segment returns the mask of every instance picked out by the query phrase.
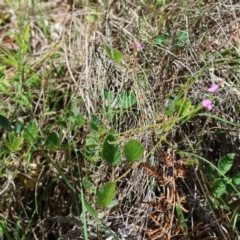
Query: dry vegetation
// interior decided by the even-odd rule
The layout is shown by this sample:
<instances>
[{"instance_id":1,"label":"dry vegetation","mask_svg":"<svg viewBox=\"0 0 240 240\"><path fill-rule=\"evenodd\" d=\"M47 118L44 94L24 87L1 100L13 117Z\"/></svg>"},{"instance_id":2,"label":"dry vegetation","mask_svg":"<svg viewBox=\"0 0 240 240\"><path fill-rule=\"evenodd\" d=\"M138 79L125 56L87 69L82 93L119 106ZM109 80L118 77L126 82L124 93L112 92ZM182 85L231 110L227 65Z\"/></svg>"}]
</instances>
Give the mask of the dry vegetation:
<instances>
[{"instance_id":1,"label":"dry vegetation","mask_svg":"<svg viewBox=\"0 0 240 240\"><path fill-rule=\"evenodd\" d=\"M239 239L240 223L238 216L238 194L227 196L228 204L237 202L237 207L228 208L218 199L214 207L209 202L208 196L214 197L211 191L211 181L207 173L208 161L216 166L219 159L229 153L235 153L233 166L228 174L229 179L239 171L240 77L240 1L208 0L172 0L64 1L59 0L49 1L0 1L0 114L5 116L15 128L24 129L30 122L36 124L37 130L34 142L26 141L21 130L15 132L23 139L19 148L9 150L6 144L12 136L0 127L0 224L0 236L4 239L84 239L83 231L87 232L88 239L175 239ZM129 139L136 139L144 145L144 155L136 164L129 163L123 156L120 164L113 167L101 158L93 164L79 151L86 148L92 129L89 125L93 114L98 117L105 129L114 128L120 148ZM115 199L118 204L111 208L99 208L95 200L95 190L108 181L116 181ZM174 97L178 100L190 100L193 107L189 111L190 118L184 118L176 112L165 114L170 99ZM213 83L219 84L220 92L214 96L215 108L210 113L201 107L202 100L208 96L207 88ZM136 103L127 109L117 106L117 97L125 91L136 96ZM53 150L47 148L43 143L52 132L59 133L64 144ZM107 54L106 45L123 53L123 59L119 64ZM110 104L115 114L111 119L107 111L109 103L104 96L104 89L111 90L115 99ZM83 196L99 214L95 218L87 211L83 211ZM143 48L137 51L128 47L137 40ZM75 114L83 115L83 124L76 124Z\"/></svg>"}]
</instances>

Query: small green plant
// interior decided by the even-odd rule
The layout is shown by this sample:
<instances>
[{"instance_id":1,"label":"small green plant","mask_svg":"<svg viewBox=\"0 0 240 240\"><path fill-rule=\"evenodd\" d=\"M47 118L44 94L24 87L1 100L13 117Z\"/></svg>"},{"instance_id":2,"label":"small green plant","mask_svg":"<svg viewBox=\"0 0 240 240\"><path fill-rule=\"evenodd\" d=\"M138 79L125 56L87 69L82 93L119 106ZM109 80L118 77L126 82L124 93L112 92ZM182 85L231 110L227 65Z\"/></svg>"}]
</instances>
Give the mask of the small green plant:
<instances>
[{"instance_id":1,"label":"small green plant","mask_svg":"<svg viewBox=\"0 0 240 240\"><path fill-rule=\"evenodd\" d=\"M210 180L211 187L210 190L212 195L208 197L208 202L212 209L221 208L228 211L233 211L231 219L233 228L235 228L236 220L239 214L239 206L240 201L239 198L240 194L239 190L240 182L240 172L235 173L232 177L227 176L227 174L232 167L234 159L234 154L228 154L222 157L218 162L217 168L212 165L207 165L207 173Z\"/></svg>"},{"instance_id":2,"label":"small green plant","mask_svg":"<svg viewBox=\"0 0 240 240\"><path fill-rule=\"evenodd\" d=\"M11 240L12 239L8 232L7 226L7 222L3 221L5 220L0 220L0 237L3 237L5 234L5 236L7 240Z\"/></svg>"},{"instance_id":3,"label":"small green plant","mask_svg":"<svg viewBox=\"0 0 240 240\"><path fill-rule=\"evenodd\" d=\"M123 59L123 55L122 52L117 49L111 49L111 47L107 45L105 45L105 50L108 56L117 63L121 63Z\"/></svg>"},{"instance_id":4,"label":"small green plant","mask_svg":"<svg viewBox=\"0 0 240 240\"><path fill-rule=\"evenodd\" d=\"M109 122L112 122L117 113L122 112L125 110L126 110L133 106L137 101L135 94L132 93L128 91L124 91L122 92L115 98L113 93L111 90L105 89L104 88L104 92L103 96L105 100L108 104L105 108L105 113L106 117ZM115 105L116 102L116 107Z\"/></svg>"},{"instance_id":5,"label":"small green plant","mask_svg":"<svg viewBox=\"0 0 240 240\"><path fill-rule=\"evenodd\" d=\"M186 30L182 30L184 31L180 31L176 32L176 35L173 40L173 46L176 47L181 48L186 46L188 41L188 34ZM168 42L170 38L169 34L163 33L162 34L155 38L154 41L156 45L163 45L163 46L167 45Z\"/></svg>"},{"instance_id":6,"label":"small green plant","mask_svg":"<svg viewBox=\"0 0 240 240\"><path fill-rule=\"evenodd\" d=\"M119 140L118 136L112 128L108 130L103 126L101 122L96 115L91 115L90 127L91 131L87 136L85 148L81 148L80 151L89 161L93 163L102 159L104 160L113 167L119 164L122 157L120 156L123 155L129 162L133 163L140 159L143 154L144 149L142 145L139 141L132 139L126 142L123 146L123 151L121 155ZM97 206L103 208L108 207L112 207L118 203L113 201L112 200L115 194L116 182L113 180L104 184L103 186L97 189L93 184L89 180L85 179L83 183L84 187L89 190L87 191L95 192L96 200ZM88 206L87 210L93 213L97 210L93 210L93 208Z\"/></svg>"}]
</instances>

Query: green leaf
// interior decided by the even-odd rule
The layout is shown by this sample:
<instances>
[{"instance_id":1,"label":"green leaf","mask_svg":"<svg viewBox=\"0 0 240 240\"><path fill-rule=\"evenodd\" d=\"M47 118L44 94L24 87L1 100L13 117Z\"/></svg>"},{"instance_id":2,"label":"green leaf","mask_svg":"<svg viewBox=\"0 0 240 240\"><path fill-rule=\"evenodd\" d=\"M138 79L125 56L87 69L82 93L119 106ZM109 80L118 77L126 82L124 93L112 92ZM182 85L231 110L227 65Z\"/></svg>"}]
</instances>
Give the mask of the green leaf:
<instances>
[{"instance_id":1,"label":"green leaf","mask_svg":"<svg viewBox=\"0 0 240 240\"><path fill-rule=\"evenodd\" d=\"M94 114L92 114L91 117L90 127L95 131L98 131L98 129L101 123L98 117Z\"/></svg>"},{"instance_id":2,"label":"green leaf","mask_svg":"<svg viewBox=\"0 0 240 240\"><path fill-rule=\"evenodd\" d=\"M167 116L171 116L175 110L176 101L176 97L175 95L171 95L168 100L168 105L164 110L164 114Z\"/></svg>"},{"instance_id":3,"label":"green leaf","mask_svg":"<svg viewBox=\"0 0 240 240\"><path fill-rule=\"evenodd\" d=\"M8 227L7 226L7 222L5 221L0 220L0 236L4 237L3 234L6 236L6 239L12 239L12 238L9 233Z\"/></svg>"},{"instance_id":4,"label":"green leaf","mask_svg":"<svg viewBox=\"0 0 240 240\"><path fill-rule=\"evenodd\" d=\"M12 144L7 141L3 142L6 144L2 146L5 151L5 149L8 150L13 151L12 146Z\"/></svg>"},{"instance_id":5,"label":"green leaf","mask_svg":"<svg viewBox=\"0 0 240 240\"><path fill-rule=\"evenodd\" d=\"M28 48L29 39L30 35L30 22L26 27L24 33L23 40L24 38L23 47L24 53L26 53Z\"/></svg>"},{"instance_id":6,"label":"green leaf","mask_svg":"<svg viewBox=\"0 0 240 240\"><path fill-rule=\"evenodd\" d=\"M61 149L67 151L67 152L71 151L72 147L72 145L70 143L66 142L62 142L60 146Z\"/></svg>"},{"instance_id":7,"label":"green leaf","mask_svg":"<svg viewBox=\"0 0 240 240\"><path fill-rule=\"evenodd\" d=\"M11 145L14 143L15 138L16 138L14 133L9 133L8 135L9 141Z\"/></svg>"},{"instance_id":8,"label":"green leaf","mask_svg":"<svg viewBox=\"0 0 240 240\"><path fill-rule=\"evenodd\" d=\"M186 220L184 216L184 214L182 209L177 203L176 206L175 206L177 214L180 219L181 225L183 228L186 227L187 227Z\"/></svg>"},{"instance_id":9,"label":"green leaf","mask_svg":"<svg viewBox=\"0 0 240 240\"><path fill-rule=\"evenodd\" d=\"M232 227L232 228L235 232L236 226L236 225L238 222L239 213L236 213L234 216L234 218L232 218L232 225L231 223Z\"/></svg>"},{"instance_id":10,"label":"green leaf","mask_svg":"<svg viewBox=\"0 0 240 240\"><path fill-rule=\"evenodd\" d=\"M23 128L23 122L22 122L18 120L17 121L15 125L15 129L14 130L16 134L20 134Z\"/></svg>"},{"instance_id":11,"label":"green leaf","mask_svg":"<svg viewBox=\"0 0 240 240\"><path fill-rule=\"evenodd\" d=\"M109 89L104 89L104 98L107 102L112 103L114 99L114 95L113 95L112 91L108 90Z\"/></svg>"},{"instance_id":12,"label":"green leaf","mask_svg":"<svg viewBox=\"0 0 240 240\"><path fill-rule=\"evenodd\" d=\"M107 54L109 57L110 58L112 59L113 58L112 53L112 51L110 47L108 46L110 45L105 45L104 48L105 46L105 50Z\"/></svg>"},{"instance_id":13,"label":"green leaf","mask_svg":"<svg viewBox=\"0 0 240 240\"><path fill-rule=\"evenodd\" d=\"M239 186L240 184L240 172L237 173L233 175L235 176L232 177L232 181L235 186Z\"/></svg>"},{"instance_id":14,"label":"green leaf","mask_svg":"<svg viewBox=\"0 0 240 240\"><path fill-rule=\"evenodd\" d=\"M132 139L128 141L128 142L124 144L123 151L124 155L128 161L132 162L133 164L136 161L143 155L144 149L141 143L136 140Z\"/></svg>"},{"instance_id":15,"label":"green leaf","mask_svg":"<svg viewBox=\"0 0 240 240\"><path fill-rule=\"evenodd\" d=\"M88 136L86 140L86 148L80 150L81 152L89 161L94 162L98 161L100 157L99 141L99 137L97 133L93 132L91 132Z\"/></svg>"},{"instance_id":16,"label":"green leaf","mask_svg":"<svg viewBox=\"0 0 240 240\"><path fill-rule=\"evenodd\" d=\"M114 128L110 128L108 132L109 134L113 134L113 136L116 132Z\"/></svg>"},{"instance_id":17,"label":"green leaf","mask_svg":"<svg viewBox=\"0 0 240 240\"><path fill-rule=\"evenodd\" d=\"M117 105L121 108L128 108L136 103L136 98L134 94L126 92L123 92L123 94L122 92L118 98Z\"/></svg>"},{"instance_id":18,"label":"green leaf","mask_svg":"<svg viewBox=\"0 0 240 240\"><path fill-rule=\"evenodd\" d=\"M36 121L31 121L33 122L29 122L24 130L23 136L24 140L29 141L27 142L32 143L34 140L37 134L37 126L35 122Z\"/></svg>"},{"instance_id":19,"label":"green leaf","mask_svg":"<svg viewBox=\"0 0 240 240\"><path fill-rule=\"evenodd\" d=\"M110 122L112 122L116 112L115 112L113 108L110 107L112 106L106 106L105 108L105 112L107 120Z\"/></svg>"},{"instance_id":20,"label":"green leaf","mask_svg":"<svg viewBox=\"0 0 240 240\"><path fill-rule=\"evenodd\" d=\"M213 198L209 195L207 195L207 207L206 208L210 211L217 209L218 207L217 200L216 202L215 198Z\"/></svg>"},{"instance_id":21,"label":"green leaf","mask_svg":"<svg viewBox=\"0 0 240 240\"><path fill-rule=\"evenodd\" d=\"M26 27L24 33L24 40L27 44L29 42L30 30L30 22Z\"/></svg>"},{"instance_id":22,"label":"green leaf","mask_svg":"<svg viewBox=\"0 0 240 240\"><path fill-rule=\"evenodd\" d=\"M74 118L75 121L78 127L79 127L83 126L85 121L83 115L81 114L77 114Z\"/></svg>"},{"instance_id":23,"label":"green leaf","mask_svg":"<svg viewBox=\"0 0 240 240\"><path fill-rule=\"evenodd\" d=\"M82 148L81 150L80 148L80 151L86 159L90 161L91 162L95 163L96 162L100 159L100 156L96 155L96 152L92 150Z\"/></svg>"},{"instance_id":24,"label":"green leaf","mask_svg":"<svg viewBox=\"0 0 240 240\"><path fill-rule=\"evenodd\" d=\"M118 201L114 200L113 200L110 202L111 203L107 205L107 208L111 208L117 205L118 205Z\"/></svg>"},{"instance_id":25,"label":"green leaf","mask_svg":"<svg viewBox=\"0 0 240 240\"><path fill-rule=\"evenodd\" d=\"M55 132L51 132L48 136L45 142L45 146L49 149L53 151L54 151L58 150L59 146L59 141L60 141L57 133Z\"/></svg>"},{"instance_id":26,"label":"green leaf","mask_svg":"<svg viewBox=\"0 0 240 240\"><path fill-rule=\"evenodd\" d=\"M92 130L97 131L98 131L98 127L94 122L90 122L90 126Z\"/></svg>"},{"instance_id":27,"label":"green leaf","mask_svg":"<svg viewBox=\"0 0 240 240\"><path fill-rule=\"evenodd\" d=\"M212 182L213 181L217 179L218 178L218 174L216 170L212 165L208 165L206 169L207 174L210 178Z\"/></svg>"},{"instance_id":28,"label":"green leaf","mask_svg":"<svg viewBox=\"0 0 240 240\"><path fill-rule=\"evenodd\" d=\"M161 35L154 39L155 44L164 45L166 45L169 38L168 34L161 34Z\"/></svg>"},{"instance_id":29,"label":"green leaf","mask_svg":"<svg viewBox=\"0 0 240 240\"><path fill-rule=\"evenodd\" d=\"M112 134L108 134L105 138L103 145L102 151L102 155L105 160L113 166L117 165L120 161L120 152L118 144L112 144L111 142L115 141L116 140L114 136Z\"/></svg>"},{"instance_id":30,"label":"green leaf","mask_svg":"<svg viewBox=\"0 0 240 240\"><path fill-rule=\"evenodd\" d=\"M87 192L91 194L94 193L95 193L95 192L97 188L94 184L85 177L82 179L83 188L84 187Z\"/></svg>"},{"instance_id":31,"label":"green leaf","mask_svg":"<svg viewBox=\"0 0 240 240\"><path fill-rule=\"evenodd\" d=\"M99 189L98 190L96 194L96 203L101 207L107 207L111 202L114 196L115 192L116 183L112 182L109 182L105 184Z\"/></svg>"},{"instance_id":32,"label":"green leaf","mask_svg":"<svg viewBox=\"0 0 240 240\"><path fill-rule=\"evenodd\" d=\"M230 184L229 183L226 187L226 191L228 195L230 195L236 192L234 188L234 185Z\"/></svg>"},{"instance_id":33,"label":"green leaf","mask_svg":"<svg viewBox=\"0 0 240 240\"><path fill-rule=\"evenodd\" d=\"M176 106L175 108L177 112L178 112L180 116L184 116L188 115L190 110L192 106L191 100L187 98L185 99L181 99L177 101Z\"/></svg>"},{"instance_id":34,"label":"green leaf","mask_svg":"<svg viewBox=\"0 0 240 240\"><path fill-rule=\"evenodd\" d=\"M173 42L173 45L176 47L183 47L187 44L188 38L188 36L187 31L180 31L176 33L176 37Z\"/></svg>"},{"instance_id":35,"label":"green leaf","mask_svg":"<svg viewBox=\"0 0 240 240\"><path fill-rule=\"evenodd\" d=\"M13 131L12 130L12 128L10 123L8 119L4 116L0 114L0 126L5 130L9 132Z\"/></svg>"},{"instance_id":36,"label":"green leaf","mask_svg":"<svg viewBox=\"0 0 240 240\"><path fill-rule=\"evenodd\" d=\"M22 143L22 138L18 137L16 137L13 142L12 147L13 150L15 151L19 150Z\"/></svg>"},{"instance_id":37,"label":"green leaf","mask_svg":"<svg viewBox=\"0 0 240 240\"><path fill-rule=\"evenodd\" d=\"M226 173L231 169L233 162L234 158L234 154L227 154L227 155L221 158L218 163L218 168L221 174L225 174Z\"/></svg>"},{"instance_id":38,"label":"green leaf","mask_svg":"<svg viewBox=\"0 0 240 240\"><path fill-rule=\"evenodd\" d=\"M99 119L95 114L91 114L91 121L95 123L96 126L100 126L101 122Z\"/></svg>"},{"instance_id":39,"label":"green leaf","mask_svg":"<svg viewBox=\"0 0 240 240\"><path fill-rule=\"evenodd\" d=\"M91 133L87 135L86 144L88 150L96 151L99 150L99 134L95 132L89 132Z\"/></svg>"},{"instance_id":40,"label":"green leaf","mask_svg":"<svg viewBox=\"0 0 240 240\"><path fill-rule=\"evenodd\" d=\"M219 178L215 180L212 185L212 194L213 194L217 197L221 197L226 191L226 186L227 184L225 179L224 179Z\"/></svg>"},{"instance_id":41,"label":"green leaf","mask_svg":"<svg viewBox=\"0 0 240 240\"><path fill-rule=\"evenodd\" d=\"M100 136L101 136L105 135L107 131L105 127L102 125L98 128L98 132Z\"/></svg>"},{"instance_id":42,"label":"green leaf","mask_svg":"<svg viewBox=\"0 0 240 240\"><path fill-rule=\"evenodd\" d=\"M113 52L113 59L118 63L119 63L123 60L123 56L122 52L118 51L120 50L114 49Z\"/></svg>"},{"instance_id":43,"label":"green leaf","mask_svg":"<svg viewBox=\"0 0 240 240\"><path fill-rule=\"evenodd\" d=\"M84 205L90 214L95 218L97 218L97 212L96 211L85 198L84 201Z\"/></svg>"}]
</instances>

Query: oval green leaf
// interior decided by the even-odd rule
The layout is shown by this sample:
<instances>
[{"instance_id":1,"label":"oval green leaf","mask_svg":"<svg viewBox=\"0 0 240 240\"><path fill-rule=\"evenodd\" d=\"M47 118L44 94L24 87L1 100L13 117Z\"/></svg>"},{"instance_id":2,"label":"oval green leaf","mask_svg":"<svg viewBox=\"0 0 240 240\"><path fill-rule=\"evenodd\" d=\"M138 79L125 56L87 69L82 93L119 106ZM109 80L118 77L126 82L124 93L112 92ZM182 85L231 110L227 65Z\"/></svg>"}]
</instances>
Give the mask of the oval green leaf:
<instances>
[{"instance_id":1,"label":"oval green leaf","mask_svg":"<svg viewBox=\"0 0 240 240\"><path fill-rule=\"evenodd\" d=\"M109 182L105 184L99 189L98 190L96 194L96 203L101 207L107 207L111 202L114 196L115 192L116 183L112 182Z\"/></svg>"},{"instance_id":2,"label":"oval green leaf","mask_svg":"<svg viewBox=\"0 0 240 240\"><path fill-rule=\"evenodd\" d=\"M8 135L10 144L13 144L16 137L17 136L13 133L9 133Z\"/></svg>"},{"instance_id":3,"label":"oval green leaf","mask_svg":"<svg viewBox=\"0 0 240 240\"><path fill-rule=\"evenodd\" d=\"M103 145L102 151L102 155L105 160L113 166L117 165L119 163L120 159L120 152L118 144L112 144L111 142L115 141L116 140L114 136L112 134L108 134L105 138Z\"/></svg>"},{"instance_id":4,"label":"oval green leaf","mask_svg":"<svg viewBox=\"0 0 240 240\"><path fill-rule=\"evenodd\" d=\"M107 132L106 128L102 125L98 128L98 133L100 136L104 136L106 133Z\"/></svg>"},{"instance_id":5,"label":"oval green leaf","mask_svg":"<svg viewBox=\"0 0 240 240\"><path fill-rule=\"evenodd\" d=\"M82 114L77 114L74 118L75 121L78 127L80 127L84 125L85 120Z\"/></svg>"},{"instance_id":6,"label":"oval green leaf","mask_svg":"<svg viewBox=\"0 0 240 240\"><path fill-rule=\"evenodd\" d=\"M112 51L109 45L106 44L104 47L105 47L105 50L107 54L111 59L112 57Z\"/></svg>"},{"instance_id":7,"label":"oval green leaf","mask_svg":"<svg viewBox=\"0 0 240 240\"><path fill-rule=\"evenodd\" d=\"M0 114L0 126L5 130L9 132L13 131L12 130L12 128L10 123L8 119L4 116Z\"/></svg>"},{"instance_id":8,"label":"oval green leaf","mask_svg":"<svg viewBox=\"0 0 240 240\"><path fill-rule=\"evenodd\" d=\"M98 129L101 123L98 117L94 114L92 114L91 117L90 126L94 131L98 131Z\"/></svg>"},{"instance_id":9,"label":"oval green leaf","mask_svg":"<svg viewBox=\"0 0 240 240\"><path fill-rule=\"evenodd\" d=\"M239 186L240 184L240 172L237 173L232 177L232 181L234 185Z\"/></svg>"},{"instance_id":10,"label":"oval green leaf","mask_svg":"<svg viewBox=\"0 0 240 240\"><path fill-rule=\"evenodd\" d=\"M126 92L122 92L124 93L121 93L118 99L117 104L119 107L124 108L128 108L136 103L136 98L134 94Z\"/></svg>"},{"instance_id":11,"label":"oval green leaf","mask_svg":"<svg viewBox=\"0 0 240 240\"><path fill-rule=\"evenodd\" d=\"M109 122L112 122L116 113L113 108L110 107L112 106L106 106L105 109L105 113L106 117Z\"/></svg>"},{"instance_id":12,"label":"oval green leaf","mask_svg":"<svg viewBox=\"0 0 240 240\"><path fill-rule=\"evenodd\" d=\"M175 110L176 101L176 97L175 95L171 95L168 100L168 105L164 110L164 114L168 116L171 116Z\"/></svg>"},{"instance_id":13,"label":"oval green leaf","mask_svg":"<svg viewBox=\"0 0 240 240\"><path fill-rule=\"evenodd\" d=\"M96 188L97 188L92 182L85 177L82 179L83 188L84 187L87 192L91 194L96 192Z\"/></svg>"},{"instance_id":14,"label":"oval green leaf","mask_svg":"<svg viewBox=\"0 0 240 240\"><path fill-rule=\"evenodd\" d=\"M218 178L218 174L216 170L212 165L208 165L206 169L206 172L209 177L211 180L212 181L213 181Z\"/></svg>"},{"instance_id":15,"label":"oval green leaf","mask_svg":"<svg viewBox=\"0 0 240 240\"><path fill-rule=\"evenodd\" d=\"M95 163L96 162L100 159L100 158L101 157L96 154L97 152L93 150L89 150L88 148L84 149L85 148L81 148L80 151L86 159L90 161L91 162Z\"/></svg>"},{"instance_id":16,"label":"oval green leaf","mask_svg":"<svg viewBox=\"0 0 240 240\"><path fill-rule=\"evenodd\" d=\"M115 61L115 62L119 63L123 60L123 56L122 52L118 51L120 50L114 49L113 52L113 58Z\"/></svg>"},{"instance_id":17,"label":"oval green leaf","mask_svg":"<svg viewBox=\"0 0 240 240\"><path fill-rule=\"evenodd\" d=\"M23 125L24 126L23 122L22 122L18 120L17 121L15 125L15 129L14 130L16 134L20 134L23 129Z\"/></svg>"},{"instance_id":18,"label":"oval green leaf","mask_svg":"<svg viewBox=\"0 0 240 240\"><path fill-rule=\"evenodd\" d=\"M206 198L207 201L206 202L207 204L206 209L210 211L214 210L218 208L218 205L217 200L209 195L206 196L207 200Z\"/></svg>"},{"instance_id":19,"label":"oval green leaf","mask_svg":"<svg viewBox=\"0 0 240 240\"><path fill-rule=\"evenodd\" d=\"M59 145L59 138L57 133L55 132L51 132L48 136L45 142L45 146L49 149L53 151L56 151L58 149Z\"/></svg>"},{"instance_id":20,"label":"oval green leaf","mask_svg":"<svg viewBox=\"0 0 240 240\"><path fill-rule=\"evenodd\" d=\"M114 99L114 95L113 95L112 91L108 90L109 89L104 89L104 98L107 102L112 103Z\"/></svg>"},{"instance_id":21,"label":"oval green leaf","mask_svg":"<svg viewBox=\"0 0 240 240\"><path fill-rule=\"evenodd\" d=\"M218 164L218 168L219 170L221 175L225 174L226 173L231 169L233 162L234 158L234 154L228 154L226 155L219 160Z\"/></svg>"},{"instance_id":22,"label":"oval green leaf","mask_svg":"<svg viewBox=\"0 0 240 240\"><path fill-rule=\"evenodd\" d=\"M37 134L37 126L35 122L36 121L32 121L31 123L30 121L24 129L23 138L30 143L32 143L34 140Z\"/></svg>"},{"instance_id":23,"label":"oval green leaf","mask_svg":"<svg viewBox=\"0 0 240 240\"><path fill-rule=\"evenodd\" d=\"M168 34L161 34L161 35L154 39L155 44L164 45L166 45L169 38Z\"/></svg>"},{"instance_id":24,"label":"oval green leaf","mask_svg":"<svg viewBox=\"0 0 240 240\"><path fill-rule=\"evenodd\" d=\"M192 104L190 103L192 103L190 99L186 98L187 99L181 99L177 101L175 108L177 112L178 112L180 116L184 116L188 115L189 112L192 106Z\"/></svg>"},{"instance_id":25,"label":"oval green leaf","mask_svg":"<svg viewBox=\"0 0 240 240\"><path fill-rule=\"evenodd\" d=\"M184 47L187 43L188 39L188 35L187 31L180 31L176 33L176 37L173 42L173 45L176 47Z\"/></svg>"},{"instance_id":26,"label":"oval green leaf","mask_svg":"<svg viewBox=\"0 0 240 240\"><path fill-rule=\"evenodd\" d=\"M124 155L128 161L132 162L133 163L139 159L143 154L144 150L144 148L140 142L136 140L132 139L126 143L124 144L123 151Z\"/></svg>"},{"instance_id":27,"label":"oval green leaf","mask_svg":"<svg viewBox=\"0 0 240 240\"><path fill-rule=\"evenodd\" d=\"M15 151L19 150L22 143L22 138L18 137L16 137L13 142L13 143L12 147L14 151Z\"/></svg>"},{"instance_id":28,"label":"oval green leaf","mask_svg":"<svg viewBox=\"0 0 240 240\"><path fill-rule=\"evenodd\" d=\"M212 194L213 194L217 197L221 197L221 195L223 195L226 191L226 181L224 179L218 178L220 179L217 179L213 182L212 187Z\"/></svg>"}]
</instances>

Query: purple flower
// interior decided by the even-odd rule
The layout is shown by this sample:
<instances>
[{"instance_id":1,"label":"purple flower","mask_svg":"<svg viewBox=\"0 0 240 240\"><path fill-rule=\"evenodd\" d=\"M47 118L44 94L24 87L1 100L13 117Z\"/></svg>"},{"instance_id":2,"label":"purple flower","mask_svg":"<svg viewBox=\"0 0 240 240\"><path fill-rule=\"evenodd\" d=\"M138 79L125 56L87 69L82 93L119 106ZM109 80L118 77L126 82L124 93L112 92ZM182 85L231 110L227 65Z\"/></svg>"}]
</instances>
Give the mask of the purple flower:
<instances>
[{"instance_id":1,"label":"purple flower","mask_svg":"<svg viewBox=\"0 0 240 240\"><path fill-rule=\"evenodd\" d=\"M211 101L212 100L206 99L205 98L202 102L203 107L204 107L210 111L211 110L215 107L214 106Z\"/></svg>"},{"instance_id":2,"label":"purple flower","mask_svg":"<svg viewBox=\"0 0 240 240\"><path fill-rule=\"evenodd\" d=\"M136 50L141 49L142 49L142 47L140 43L139 42L135 42L133 43L128 47L131 49L138 49Z\"/></svg>"},{"instance_id":3,"label":"purple flower","mask_svg":"<svg viewBox=\"0 0 240 240\"><path fill-rule=\"evenodd\" d=\"M208 91L212 93L217 94L219 89L219 85L217 84L213 84L209 87L211 88L208 88Z\"/></svg>"}]
</instances>

